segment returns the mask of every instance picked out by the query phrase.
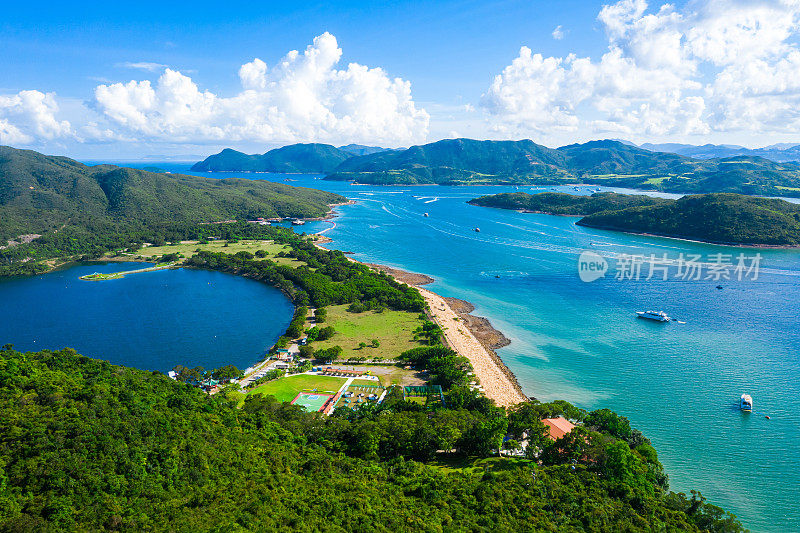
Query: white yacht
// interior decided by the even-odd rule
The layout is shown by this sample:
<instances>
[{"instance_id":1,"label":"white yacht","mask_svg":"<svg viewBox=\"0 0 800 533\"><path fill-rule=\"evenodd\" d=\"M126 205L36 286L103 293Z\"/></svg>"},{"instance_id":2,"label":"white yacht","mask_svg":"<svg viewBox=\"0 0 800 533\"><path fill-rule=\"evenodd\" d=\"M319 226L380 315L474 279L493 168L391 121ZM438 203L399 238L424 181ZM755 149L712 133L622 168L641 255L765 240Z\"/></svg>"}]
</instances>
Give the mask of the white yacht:
<instances>
[{"instance_id":1,"label":"white yacht","mask_svg":"<svg viewBox=\"0 0 800 533\"><path fill-rule=\"evenodd\" d=\"M751 396L747 394L742 394L740 398L740 409L745 412L751 412L753 405Z\"/></svg>"},{"instance_id":2,"label":"white yacht","mask_svg":"<svg viewBox=\"0 0 800 533\"><path fill-rule=\"evenodd\" d=\"M636 313L639 318L643 318L652 320L660 322L667 322L671 320L671 319L665 312L661 311L640 311Z\"/></svg>"}]
</instances>

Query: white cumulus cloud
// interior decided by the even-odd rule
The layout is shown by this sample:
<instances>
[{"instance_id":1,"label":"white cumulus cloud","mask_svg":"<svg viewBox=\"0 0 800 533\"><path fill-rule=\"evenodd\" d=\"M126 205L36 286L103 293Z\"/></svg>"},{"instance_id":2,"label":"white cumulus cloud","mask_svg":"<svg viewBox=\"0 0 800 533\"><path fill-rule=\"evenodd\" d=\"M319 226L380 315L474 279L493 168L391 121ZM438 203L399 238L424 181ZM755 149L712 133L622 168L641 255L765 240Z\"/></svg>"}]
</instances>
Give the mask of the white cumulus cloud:
<instances>
[{"instance_id":1,"label":"white cumulus cloud","mask_svg":"<svg viewBox=\"0 0 800 533\"><path fill-rule=\"evenodd\" d=\"M608 132L639 137L658 137L740 131L800 133L800 48L797 41L800 34L800 0L690 0L682 10L671 4L651 6L644 0L623 0L604 6L597 16L608 38L608 49L599 57L544 57L523 46L519 55L494 80L480 101L496 130L519 135L533 132L546 137L552 131Z\"/></svg>"},{"instance_id":2,"label":"white cumulus cloud","mask_svg":"<svg viewBox=\"0 0 800 533\"><path fill-rule=\"evenodd\" d=\"M0 143L12 145L24 145L31 144L38 139L50 140L75 137L69 121L59 120L55 117L59 109L54 93L45 93L34 90L24 90L14 95L6 96L0 95Z\"/></svg>"},{"instance_id":3,"label":"white cumulus cloud","mask_svg":"<svg viewBox=\"0 0 800 533\"><path fill-rule=\"evenodd\" d=\"M115 126L133 135L149 139L191 142L229 141L295 142L304 141L336 142L405 143L424 140L430 118L425 110L417 108L412 98L410 83L399 78L390 78L384 70L353 63L339 67L342 51L333 35L325 33L316 38L303 52L290 51L272 68L257 58L238 69L243 91L231 96L221 96L200 88L191 78L168 67L154 83L147 80L101 85L96 88L94 107Z\"/></svg>"}]
</instances>

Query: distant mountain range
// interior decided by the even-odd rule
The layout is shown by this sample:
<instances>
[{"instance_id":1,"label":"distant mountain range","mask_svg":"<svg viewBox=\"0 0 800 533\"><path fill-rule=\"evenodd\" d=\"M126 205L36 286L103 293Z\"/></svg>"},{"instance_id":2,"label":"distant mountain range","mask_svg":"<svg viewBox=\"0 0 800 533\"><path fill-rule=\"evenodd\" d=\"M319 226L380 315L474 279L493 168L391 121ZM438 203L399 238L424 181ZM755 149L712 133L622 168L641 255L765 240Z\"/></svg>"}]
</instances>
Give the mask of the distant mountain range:
<instances>
[{"instance_id":1,"label":"distant mountain range","mask_svg":"<svg viewBox=\"0 0 800 533\"><path fill-rule=\"evenodd\" d=\"M777 144L761 148L751 149L735 145L718 145L708 144L699 146L675 143L657 144L644 143L638 147L657 152L668 152L699 159L706 159L743 156L760 157L777 162L795 162L800 161L800 143L796 144L788 143Z\"/></svg>"},{"instance_id":2,"label":"distant mountain range","mask_svg":"<svg viewBox=\"0 0 800 533\"><path fill-rule=\"evenodd\" d=\"M250 155L231 149L225 149L221 152L211 156L191 167L192 171L225 172L229 171L248 172L301 173L330 173L344 161L352 157L369 155L385 151L385 148L351 144L337 148L329 144L309 143L289 145L269 151L261 155Z\"/></svg>"},{"instance_id":3,"label":"distant mountain range","mask_svg":"<svg viewBox=\"0 0 800 533\"><path fill-rule=\"evenodd\" d=\"M383 185L441 184L446 185L505 184L547 184L582 183L686 193L728 192L770 196L800 196L800 162L775 162L761 157L744 155L710 159L692 158L675 153L657 152L619 141L608 140L569 145L554 149L527 140L513 141L486 141L467 139L450 139L404 149L375 151L364 155L355 155L335 146L320 144L297 144L270 151L263 155L246 155L228 148L191 168L200 171L247 171L325 173L326 179Z\"/></svg>"}]
</instances>

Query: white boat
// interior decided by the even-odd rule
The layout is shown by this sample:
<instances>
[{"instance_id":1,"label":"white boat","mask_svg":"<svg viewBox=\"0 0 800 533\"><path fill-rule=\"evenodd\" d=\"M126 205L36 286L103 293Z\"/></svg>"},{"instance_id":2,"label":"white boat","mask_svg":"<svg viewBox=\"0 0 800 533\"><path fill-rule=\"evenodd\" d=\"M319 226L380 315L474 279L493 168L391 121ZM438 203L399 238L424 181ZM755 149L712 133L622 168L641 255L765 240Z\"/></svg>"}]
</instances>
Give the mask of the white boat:
<instances>
[{"instance_id":1,"label":"white boat","mask_svg":"<svg viewBox=\"0 0 800 533\"><path fill-rule=\"evenodd\" d=\"M753 405L751 396L747 394L742 394L740 398L740 409L745 412L751 412Z\"/></svg>"},{"instance_id":2,"label":"white boat","mask_svg":"<svg viewBox=\"0 0 800 533\"><path fill-rule=\"evenodd\" d=\"M641 312L641 311L636 313L639 318L643 318L660 322L667 322L671 320L671 319L665 312L661 311L647 311Z\"/></svg>"},{"instance_id":3,"label":"white boat","mask_svg":"<svg viewBox=\"0 0 800 533\"><path fill-rule=\"evenodd\" d=\"M292 225L297 225L297 226L306 224L304 223L306 222L300 219L296 219L291 221Z\"/></svg>"}]
</instances>

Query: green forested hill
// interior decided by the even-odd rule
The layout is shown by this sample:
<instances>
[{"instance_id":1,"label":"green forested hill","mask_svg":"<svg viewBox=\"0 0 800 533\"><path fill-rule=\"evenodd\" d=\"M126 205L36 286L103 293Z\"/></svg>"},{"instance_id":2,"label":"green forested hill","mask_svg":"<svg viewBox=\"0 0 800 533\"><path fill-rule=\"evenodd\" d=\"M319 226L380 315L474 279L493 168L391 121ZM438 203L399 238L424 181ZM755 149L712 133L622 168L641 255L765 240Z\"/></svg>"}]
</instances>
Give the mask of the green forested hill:
<instances>
[{"instance_id":1,"label":"green forested hill","mask_svg":"<svg viewBox=\"0 0 800 533\"><path fill-rule=\"evenodd\" d=\"M289 145L269 151L262 155L249 155L230 149L226 149L219 153L211 156L193 166L191 170L196 171L210 171L214 172L229 171L290 173L327 173L332 171L341 163L354 155L350 152L325 144L311 143Z\"/></svg>"},{"instance_id":2,"label":"green forested hill","mask_svg":"<svg viewBox=\"0 0 800 533\"><path fill-rule=\"evenodd\" d=\"M552 184L577 182L685 193L731 192L767 196L800 196L800 166L796 163L778 163L757 157L736 157L720 159L697 160L671 153L652 152L616 141L595 141L551 149L528 140L518 141L479 141L468 139L452 139L409 148L350 158L337 167L326 179L335 180L352 180L360 183L379 184L480 184L529 183Z\"/></svg>"},{"instance_id":3,"label":"green forested hill","mask_svg":"<svg viewBox=\"0 0 800 533\"><path fill-rule=\"evenodd\" d=\"M715 243L778 246L800 246L800 206L783 200L754 197L725 193L685 196L677 200L656 199L640 195L623 195L612 193L601 193L588 196L578 196L560 193L545 193L533 195L524 192L486 196L469 201L474 205L556 214L584 216L576 223L583 226L690 239Z\"/></svg>"},{"instance_id":4,"label":"green forested hill","mask_svg":"<svg viewBox=\"0 0 800 533\"><path fill-rule=\"evenodd\" d=\"M548 177L555 179L567 176L563 169L565 158L558 151L539 145L530 140L516 141L481 141L469 139L452 139L419 146L413 146L405 150L388 151L352 158L344 162L326 179L337 180L354 180L361 183L459 183L516 181L533 177Z\"/></svg>"},{"instance_id":5,"label":"green forested hill","mask_svg":"<svg viewBox=\"0 0 800 533\"><path fill-rule=\"evenodd\" d=\"M0 250L0 270L16 259L54 257L52 253L48 255L25 254L55 235L69 234L78 241L135 231L142 232L168 226L187 226L227 220L260 217L321 217L329 211L328 205L345 201L344 197L331 193L264 181L237 179L220 180L190 176L156 173L109 165L87 166L67 158L48 156L32 151L0 146L0 247L21 235L39 234L44 237L24 246L14 246Z\"/></svg>"},{"instance_id":6,"label":"green forested hill","mask_svg":"<svg viewBox=\"0 0 800 533\"><path fill-rule=\"evenodd\" d=\"M743 531L736 519L696 495L691 498L664 491L665 479L653 447L622 418L605 409L587 414L563 402L526 405L506 415L486 402L473 399L470 406L426 411L400 400L382 411L324 418L265 396L249 396L241 410L222 393L212 397L156 372L141 371L83 357L70 350L20 353L7 346L0 349L0 531L132 531L155 530L192 531L493 531ZM436 450L444 441L469 451L499 428L515 432L541 426L540 417L561 414L582 419L587 430L574 430L575 436L545 446L540 464L520 459L486 459L476 467L466 460L449 462L446 469L436 460L412 461L419 450Z\"/></svg>"},{"instance_id":7,"label":"green forested hill","mask_svg":"<svg viewBox=\"0 0 800 533\"><path fill-rule=\"evenodd\" d=\"M583 216L601 211L618 210L631 207L648 206L671 201L643 195L626 195L614 193L597 193L587 196L562 193L545 192L537 194L531 194L523 192L505 193L480 197L469 201L472 205L537 212L558 215L579 215Z\"/></svg>"}]
</instances>

